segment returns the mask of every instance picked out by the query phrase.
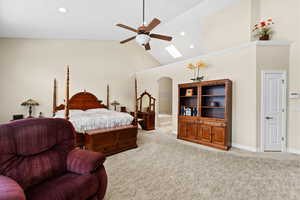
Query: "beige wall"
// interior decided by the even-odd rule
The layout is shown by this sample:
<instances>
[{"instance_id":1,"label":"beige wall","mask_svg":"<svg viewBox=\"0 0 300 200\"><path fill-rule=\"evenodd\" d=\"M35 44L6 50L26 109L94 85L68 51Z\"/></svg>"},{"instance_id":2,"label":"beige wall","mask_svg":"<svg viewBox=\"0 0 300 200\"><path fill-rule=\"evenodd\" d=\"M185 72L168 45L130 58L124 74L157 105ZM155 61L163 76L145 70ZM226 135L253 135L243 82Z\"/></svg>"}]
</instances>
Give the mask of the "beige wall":
<instances>
[{"instance_id":1,"label":"beige wall","mask_svg":"<svg viewBox=\"0 0 300 200\"><path fill-rule=\"evenodd\" d=\"M252 21L251 15L252 11L252 0L240 0L235 3L231 4L224 9L221 10L203 18L201 21L203 21L201 28L202 32L201 34L202 40L201 46L206 53L217 51L227 48L236 46L250 41L251 37L250 29Z\"/></svg>"},{"instance_id":2,"label":"beige wall","mask_svg":"<svg viewBox=\"0 0 300 200\"><path fill-rule=\"evenodd\" d=\"M248 146L254 149L256 148L256 90L255 86L256 78L256 63L255 59L256 55L256 45L247 45L247 47L242 46L231 50L210 55L202 56L185 61L147 70L136 74L139 81L139 90L142 91L146 89L154 95L158 96L158 84L155 84L160 77L172 77L173 81L173 131L177 132L178 97L178 84L183 83L190 82L190 78L193 76L193 72L186 69L185 66L187 63L194 62L201 60L205 60L210 66L200 72L205 76L205 80L223 79L228 78L233 81L233 142L241 145Z\"/></svg>"},{"instance_id":3,"label":"beige wall","mask_svg":"<svg viewBox=\"0 0 300 200\"><path fill-rule=\"evenodd\" d=\"M270 17L274 18L275 23L274 27L275 33L273 39L276 40L286 40L294 42L291 47L290 59L289 80L289 90L292 92L296 92L300 93L300 81L299 77L300 71L300 10L300 0L286 0L282 1L278 0L260 0L260 17L263 18ZM288 139L289 147L293 150L298 150L300 154L300 133L299 135L300 126L299 122L300 118L300 99L296 99L292 100L289 100L289 108L288 129L290 137Z\"/></svg>"},{"instance_id":4,"label":"beige wall","mask_svg":"<svg viewBox=\"0 0 300 200\"><path fill-rule=\"evenodd\" d=\"M146 89L155 95L159 93L158 84L153 84L161 77L172 77L173 81L173 131L177 133L178 98L178 84L190 82L193 73L184 67L189 63L204 60L210 65L200 72L205 76L205 80L230 79L233 81L233 86L232 133L232 141L235 146L244 148L255 151L259 149L260 145L260 109L261 97L260 90L261 86L260 81L262 70L277 69L288 69L289 61L289 47L287 43L279 44L269 44L252 42L244 44L234 48L221 51L187 60L183 62L176 63L136 73L140 83L139 91Z\"/></svg>"},{"instance_id":5,"label":"beige wall","mask_svg":"<svg viewBox=\"0 0 300 200\"><path fill-rule=\"evenodd\" d=\"M68 63L71 67L71 89L70 94L74 94L85 89L95 94L100 99L106 101L106 85L109 84L111 88L111 100L117 100L123 105L128 106L132 109L134 101L134 83L133 78L136 71L147 69L159 65L148 53L134 43L122 46L116 41L100 41L78 40L44 40L22 39L0 39L0 89L1 93L0 116L0 122L5 122L11 119L13 114L27 114L28 110L20 106L23 101L29 98L37 100L40 104L35 110L34 115L42 111L46 116L50 116L52 109L52 95L53 79L57 77L58 83L59 103L63 103L64 74L65 70L64 65Z\"/></svg>"},{"instance_id":6,"label":"beige wall","mask_svg":"<svg viewBox=\"0 0 300 200\"><path fill-rule=\"evenodd\" d=\"M159 91L158 96L159 107L158 105L160 115L161 114L166 114L171 115L172 113L172 79L170 78L164 77L158 80Z\"/></svg>"}]
</instances>

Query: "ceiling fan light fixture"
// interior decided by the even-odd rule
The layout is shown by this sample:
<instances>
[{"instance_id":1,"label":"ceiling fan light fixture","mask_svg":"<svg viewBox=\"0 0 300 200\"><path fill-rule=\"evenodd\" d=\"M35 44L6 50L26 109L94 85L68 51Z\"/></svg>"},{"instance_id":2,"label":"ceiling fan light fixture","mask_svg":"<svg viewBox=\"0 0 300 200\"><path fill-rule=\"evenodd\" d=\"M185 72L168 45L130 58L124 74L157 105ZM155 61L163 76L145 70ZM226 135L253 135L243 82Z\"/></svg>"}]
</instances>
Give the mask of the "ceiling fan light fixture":
<instances>
[{"instance_id":1,"label":"ceiling fan light fixture","mask_svg":"<svg viewBox=\"0 0 300 200\"><path fill-rule=\"evenodd\" d=\"M136 36L136 42L140 45L145 45L149 43L151 39L149 35L145 34L140 34Z\"/></svg>"}]
</instances>

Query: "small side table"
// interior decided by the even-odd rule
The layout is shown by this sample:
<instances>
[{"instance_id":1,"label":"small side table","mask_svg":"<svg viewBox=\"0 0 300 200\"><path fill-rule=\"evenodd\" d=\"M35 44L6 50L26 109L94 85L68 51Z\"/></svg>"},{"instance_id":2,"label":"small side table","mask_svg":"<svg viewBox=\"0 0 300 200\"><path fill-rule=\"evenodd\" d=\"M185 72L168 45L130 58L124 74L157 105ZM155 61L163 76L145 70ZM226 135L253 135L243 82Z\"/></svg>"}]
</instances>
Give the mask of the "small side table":
<instances>
[{"instance_id":1,"label":"small side table","mask_svg":"<svg viewBox=\"0 0 300 200\"><path fill-rule=\"evenodd\" d=\"M127 108L124 106L123 105L120 109L120 112L124 112L127 113Z\"/></svg>"}]
</instances>

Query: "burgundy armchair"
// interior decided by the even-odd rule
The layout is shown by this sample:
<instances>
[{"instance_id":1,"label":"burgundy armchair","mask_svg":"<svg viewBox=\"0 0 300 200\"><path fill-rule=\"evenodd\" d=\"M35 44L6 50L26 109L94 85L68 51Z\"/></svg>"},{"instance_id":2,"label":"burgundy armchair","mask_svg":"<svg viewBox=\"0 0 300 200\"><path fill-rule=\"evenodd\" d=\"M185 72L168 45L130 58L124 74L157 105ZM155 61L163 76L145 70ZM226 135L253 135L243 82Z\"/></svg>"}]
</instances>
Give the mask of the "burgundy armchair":
<instances>
[{"instance_id":1,"label":"burgundy armchair","mask_svg":"<svg viewBox=\"0 0 300 200\"><path fill-rule=\"evenodd\" d=\"M105 160L105 156L101 153L79 150L74 149L74 129L71 123L62 119L30 119L22 120L0 125L0 200L77 200L94 199L103 200L107 186L107 175L103 164Z\"/></svg>"}]
</instances>

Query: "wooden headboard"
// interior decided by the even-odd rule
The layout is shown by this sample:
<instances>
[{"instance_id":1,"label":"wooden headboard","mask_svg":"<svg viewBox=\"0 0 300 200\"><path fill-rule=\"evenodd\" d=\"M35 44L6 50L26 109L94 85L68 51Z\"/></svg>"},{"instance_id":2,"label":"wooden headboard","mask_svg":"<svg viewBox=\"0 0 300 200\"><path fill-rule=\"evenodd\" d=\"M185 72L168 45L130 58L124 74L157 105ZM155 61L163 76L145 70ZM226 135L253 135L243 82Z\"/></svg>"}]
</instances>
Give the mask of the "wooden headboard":
<instances>
[{"instance_id":1,"label":"wooden headboard","mask_svg":"<svg viewBox=\"0 0 300 200\"><path fill-rule=\"evenodd\" d=\"M97 99L97 97L91 93L87 92L81 92L72 96L69 101L69 110L75 109L84 111L89 109L102 108L107 108L107 106L103 104L102 105L102 101ZM65 105L61 104L60 106L56 107L56 111L65 109Z\"/></svg>"},{"instance_id":2,"label":"wooden headboard","mask_svg":"<svg viewBox=\"0 0 300 200\"><path fill-rule=\"evenodd\" d=\"M109 109L109 85L107 85L107 105L103 104L102 105L102 101L98 100L96 96L93 94L85 91L83 92L78 93L74 95L69 99L69 91L70 79L69 66L67 66L66 78L66 82L65 89L66 89L65 94L65 104L60 104L62 105L57 106L57 83L55 78L54 80L53 101L53 117L57 111L60 110L65 110L65 118L68 119L69 117L69 110L72 109L77 109L85 111L85 110L99 108L105 108Z\"/></svg>"}]
</instances>

